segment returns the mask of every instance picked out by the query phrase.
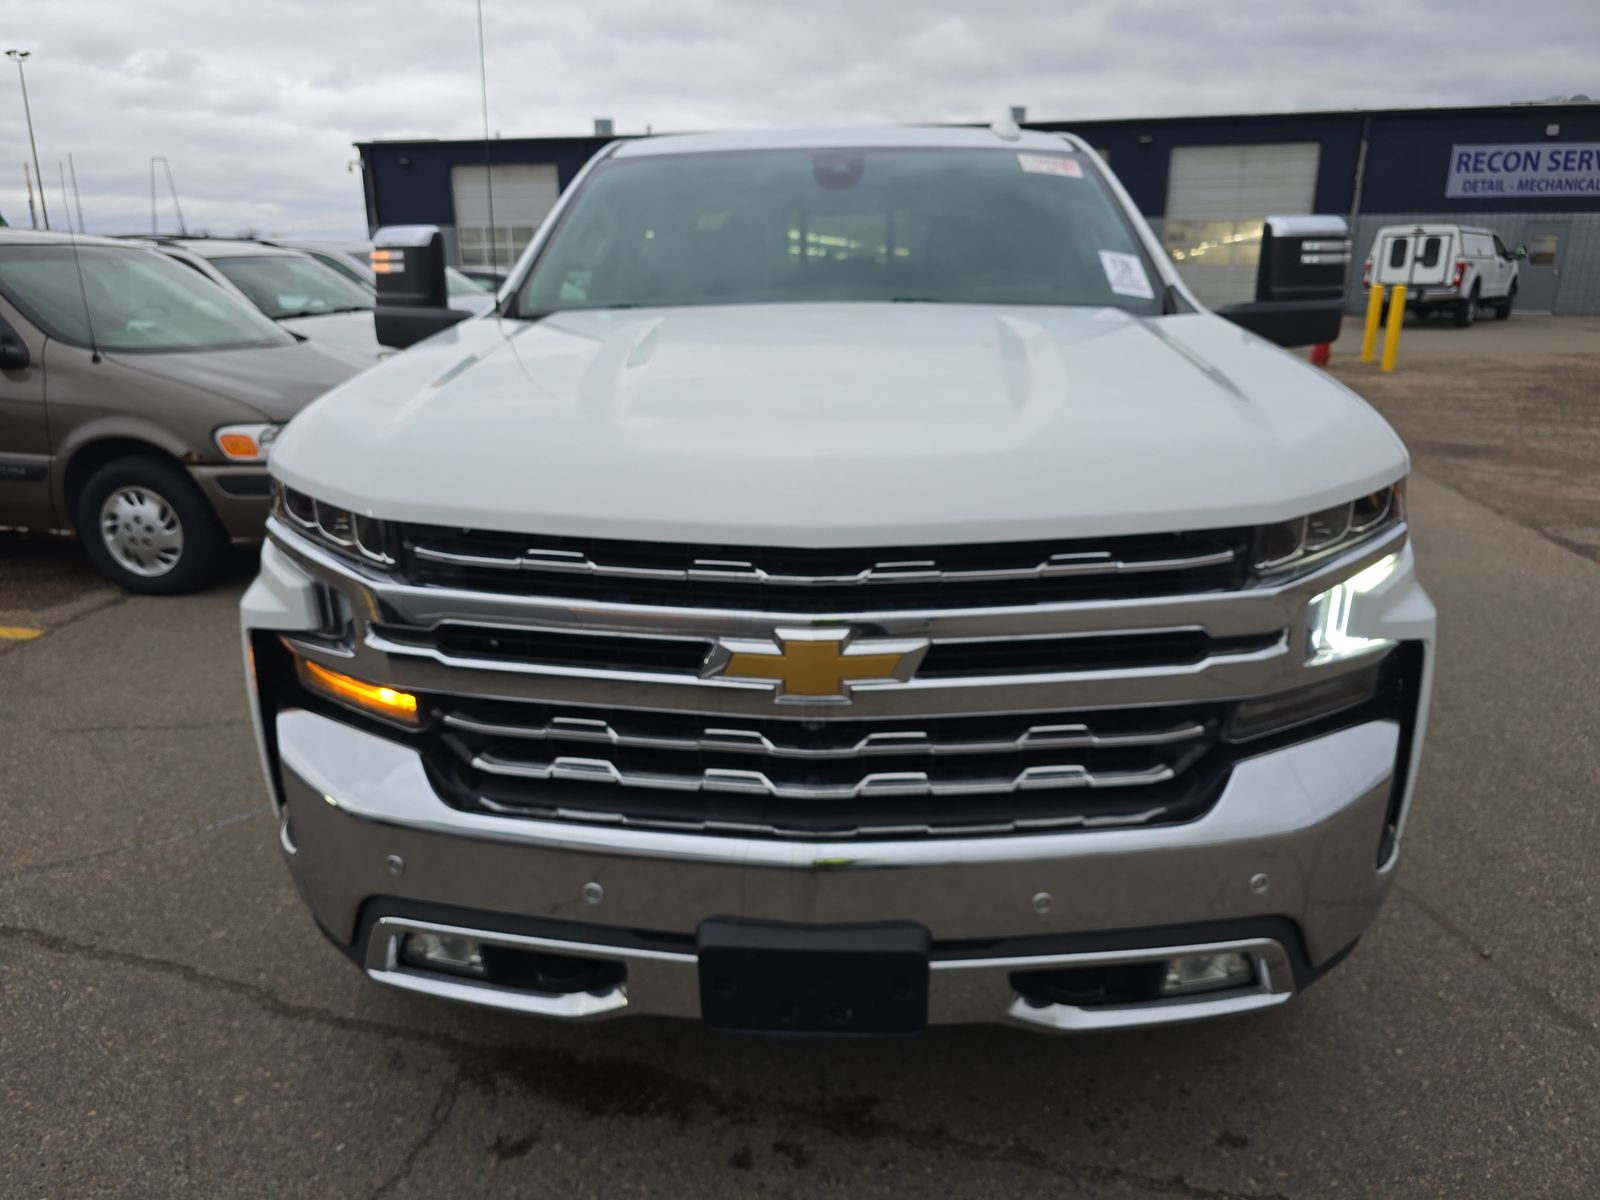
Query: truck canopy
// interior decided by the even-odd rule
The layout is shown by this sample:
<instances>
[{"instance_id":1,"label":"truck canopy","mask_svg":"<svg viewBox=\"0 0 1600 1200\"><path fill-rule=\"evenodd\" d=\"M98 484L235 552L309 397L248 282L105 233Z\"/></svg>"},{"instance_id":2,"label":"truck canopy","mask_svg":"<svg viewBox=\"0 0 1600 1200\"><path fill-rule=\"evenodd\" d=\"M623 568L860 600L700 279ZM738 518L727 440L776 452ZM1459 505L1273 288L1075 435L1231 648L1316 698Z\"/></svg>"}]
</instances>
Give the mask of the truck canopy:
<instances>
[{"instance_id":1,"label":"truck canopy","mask_svg":"<svg viewBox=\"0 0 1600 1200\"><path fill-rule=\"evenodd\" d=\"M1408 287L1445 285L1449 282L1459 250L1460 227L1453 225L1417 225L1413 226L1391 226L1380 229L1375 240L1372 255L1373 268L1372 281L1388 286L1405 283Z\"/></svg>"}]
</instances>

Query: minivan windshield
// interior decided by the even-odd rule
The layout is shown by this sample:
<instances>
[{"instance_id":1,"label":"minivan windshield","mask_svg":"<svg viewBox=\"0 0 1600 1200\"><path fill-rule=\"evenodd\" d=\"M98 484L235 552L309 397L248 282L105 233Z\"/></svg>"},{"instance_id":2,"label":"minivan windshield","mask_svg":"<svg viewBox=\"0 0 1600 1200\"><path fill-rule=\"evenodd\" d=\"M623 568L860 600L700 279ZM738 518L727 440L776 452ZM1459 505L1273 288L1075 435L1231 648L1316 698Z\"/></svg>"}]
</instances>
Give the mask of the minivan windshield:
<instances>
[{"instance_id":1,"label":"minivan windshield","mask_svg":"<svg viewBox=\"0 0 1600 1200\"><path fill-rule=\"evenodd\" d=\"M374 306L373 295L368 289L309 257L293 254L229 255L209 258L210 264L236 286L266 315L276 320L288 318L367 310Z\"/></svg>"},{"instance_id":2,"label":"minivan windshield","mask_svg":"<svg viewBox=\"0 0 1600 1200\"><path fill-rule=\"evenodd\" d=\"M58 244L42 245L0 245L0 291L48 335L73 344L117 351L171 351L292 345L294 339L223 288L162 255L145 249L89 245Z\"/></svg>"},{"instance_id":3,"label":"minivan windshield","mask_svg":"<svg viewBox=\"0 0 1600 1200\"><path fill-rule=\"evenodd\" d=\"M1095 165L1072 152L1026 153L1000 148L852 148L727 151L624 157L603 162L587 179L541 250L518 296L518 313L529 315L573 309L799 302L897 302L1109 306L1146 314L1159 312L1158 275Z\"/></svg>"}]
</instances>

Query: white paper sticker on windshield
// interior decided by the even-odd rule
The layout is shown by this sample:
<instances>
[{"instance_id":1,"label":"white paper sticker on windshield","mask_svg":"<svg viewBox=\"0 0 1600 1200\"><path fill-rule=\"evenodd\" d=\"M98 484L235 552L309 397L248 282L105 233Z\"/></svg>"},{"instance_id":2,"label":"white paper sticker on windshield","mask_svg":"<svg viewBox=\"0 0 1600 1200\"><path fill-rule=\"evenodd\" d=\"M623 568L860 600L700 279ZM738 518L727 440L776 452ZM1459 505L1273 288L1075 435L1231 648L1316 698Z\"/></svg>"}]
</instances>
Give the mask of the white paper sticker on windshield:
<instances>
[{"instance_id":1,"label":"white paper sticker on windshield","mask_svg":"<svg viewBox=\"0 0 1600 1200\"><path fill-rule=\"evenodd\" d=\"M1136 255L1100 250L1099 255L1109 287L1114 294L1152 299L1154 294L1141 261Z\"/></svg>"},{"instance_id":2,"label":"white paper sticker on windshield","mask_svg":"<svg viewBox=\"0 0 1600 1200\"><path fill-rule=\"evenodd\" d=\"M1018 160L1023 172L1045 174L1074 178L1083 178L1083 173L1080 163L1074 159L1049 155L1018 153Z\"/></svg>"}]
</instances>

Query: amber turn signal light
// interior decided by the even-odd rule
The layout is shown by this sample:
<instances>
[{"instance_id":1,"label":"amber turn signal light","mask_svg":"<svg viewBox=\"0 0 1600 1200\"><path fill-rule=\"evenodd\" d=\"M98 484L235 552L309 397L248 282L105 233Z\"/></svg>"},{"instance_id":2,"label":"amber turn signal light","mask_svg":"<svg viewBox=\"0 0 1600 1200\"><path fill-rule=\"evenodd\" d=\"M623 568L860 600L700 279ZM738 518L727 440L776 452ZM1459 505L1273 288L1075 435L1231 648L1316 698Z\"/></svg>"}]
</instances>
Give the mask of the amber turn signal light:
<instances>
[{"instance_id":1,"label":"amber turn signal light","mask_svg":"<svg viewBox=\"0 0 1600 1200\"><path fill-rule=\"evenodd\" d=\"M297 672L302 683L311 690L349 707L410 726L419 724L419 707L417 697L410 693L363 681L327 668L306 659L296 657Z\"/></svg>"}]
</instances>

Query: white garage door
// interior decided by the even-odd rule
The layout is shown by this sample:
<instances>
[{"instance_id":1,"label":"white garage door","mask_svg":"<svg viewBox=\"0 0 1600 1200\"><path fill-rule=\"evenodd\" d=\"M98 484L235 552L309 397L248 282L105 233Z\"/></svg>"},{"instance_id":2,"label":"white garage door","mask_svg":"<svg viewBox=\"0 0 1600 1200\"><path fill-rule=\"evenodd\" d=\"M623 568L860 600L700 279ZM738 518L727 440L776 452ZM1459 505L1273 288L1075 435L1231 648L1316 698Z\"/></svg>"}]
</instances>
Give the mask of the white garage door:
<instances>
[{"instance_id":1,"label":"white garage door","mask_svg":"<svg viewBox=\"0 0 1600 1200\"><path fill-rule=\"evenodd\" d=\"M499 262L491 265L488 182L490 177L484 165L457 165L452 167L452 185L459 257L463 266L509 266L527 245L536 229L556 202L559 192L559 178L554 164L496 164L492 171L495 234L494 256Z\"/></svg>"},{"instance_id":2,"label":"white garage door","mask_svg":"<svg viewBox=\"0 0 1600 1200\"><path fill-rule=\"evenodd\" d=\"M1180 273L1202 302L1212 306L1253 299L1263 221L1269 215L1310 213L1313 204L1319 156L1319 143L1297 143L1176 147L1171 154L1163 240Z\"/></svg>"}]
</instances>

